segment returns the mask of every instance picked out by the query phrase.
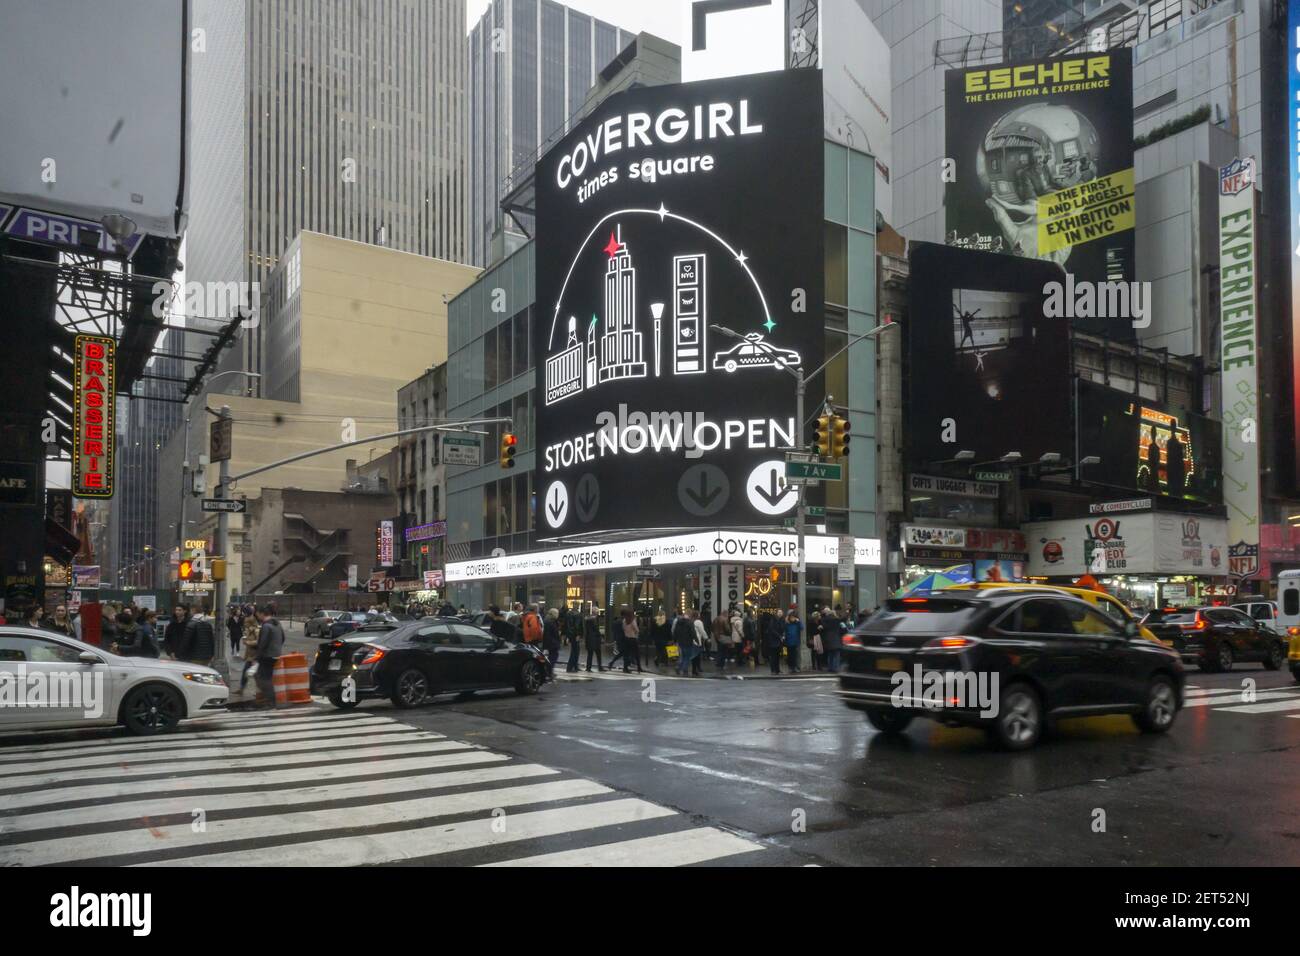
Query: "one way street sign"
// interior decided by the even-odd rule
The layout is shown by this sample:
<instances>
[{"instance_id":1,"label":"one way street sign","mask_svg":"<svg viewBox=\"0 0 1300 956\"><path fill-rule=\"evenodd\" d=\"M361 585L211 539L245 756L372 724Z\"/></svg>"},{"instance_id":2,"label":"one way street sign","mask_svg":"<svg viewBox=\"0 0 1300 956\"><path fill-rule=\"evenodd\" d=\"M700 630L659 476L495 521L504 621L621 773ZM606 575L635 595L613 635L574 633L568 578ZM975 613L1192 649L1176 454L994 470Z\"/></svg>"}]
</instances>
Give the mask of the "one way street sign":
<instances>
[{"instance_id":1,"label":"one way street sign","mask_svg":"<svg viewBox=\"0 0 1300 956\"><path fill-rule=\"evenodd\" d=\"M246 513L246 501L242 499L225 499L203 498L201 502L201 511L208 512Z\"/></svg>"}]
</instances>

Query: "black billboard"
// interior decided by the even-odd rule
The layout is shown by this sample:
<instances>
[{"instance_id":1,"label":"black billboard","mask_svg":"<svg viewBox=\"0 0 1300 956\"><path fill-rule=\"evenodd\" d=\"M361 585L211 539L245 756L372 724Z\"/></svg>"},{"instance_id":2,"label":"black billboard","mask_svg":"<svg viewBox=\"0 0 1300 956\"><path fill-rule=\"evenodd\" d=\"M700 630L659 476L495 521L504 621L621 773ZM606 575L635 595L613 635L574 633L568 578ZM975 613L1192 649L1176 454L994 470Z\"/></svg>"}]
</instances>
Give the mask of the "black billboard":
<instances>
[{"instance_id":1,"label":"black billboard","mask_svg":"<svg viewBox=\"0 0 1300 956\"><path fill-rule=\"evenodd\" d=\"M1079 458L1100 457L1100 464L1087 466L1080 473L1085 481L1140 491L1147 494L1217 504L1222 503L1221 424L1202 415L1171 410L1168 406L1099 384L1080 381L1078 394Z\"/></svg>"},{"instance_id":2,"label":"black billboard","mask_svg":"<svg viewBox=\"0 0 1300 956\"><path fill-rule=\"evenodd\" d=\"M912 243L910 259L908 337L909 459L914 470L922 471L933 463L953 460L960 451L974 451L973 462L990 462L1017 451L1026 463L1054 451L1067 458L1071 449L1070 362L1068 320L1043 316L1044 284L1063 279L1061 267L1046 261L1033 261L927 243Z\"/></svg>"},{"instance_id":3,"label":"black billboard","mask_svg":"<svg viewBox=\"0 0 1300 956\"><path fill-rule=\"evenodd\" d=\"M540 538L612 529L772 525L794 509L796 495L778 482L786 449L799 443L792 367L817 368L824 358L822 81L818 70L795 70L669 86L637 88L610 98L543 157L536 170L537 527ZM713 327L725 326L738 335L731 338Z\"/></svg>"},{"instance_id":4,"label":"black billboard","mask_svg":"<svg viewBox=\"0 0 1300 956\"><path fill-rule=\"evenodd\" d=\"M945 93L946 155L952 167L945 170L945 232L948 245L1046 260L1062 266L1078 283L1133 282L1135 275L1135 240L1132 75L1131 51L1117 50L947 71ZM1112 316L1090 296L1089 302L1070 316L1076 328L1117 338L1133 339L1132 315Z\"/></svg>"}]
</instances>

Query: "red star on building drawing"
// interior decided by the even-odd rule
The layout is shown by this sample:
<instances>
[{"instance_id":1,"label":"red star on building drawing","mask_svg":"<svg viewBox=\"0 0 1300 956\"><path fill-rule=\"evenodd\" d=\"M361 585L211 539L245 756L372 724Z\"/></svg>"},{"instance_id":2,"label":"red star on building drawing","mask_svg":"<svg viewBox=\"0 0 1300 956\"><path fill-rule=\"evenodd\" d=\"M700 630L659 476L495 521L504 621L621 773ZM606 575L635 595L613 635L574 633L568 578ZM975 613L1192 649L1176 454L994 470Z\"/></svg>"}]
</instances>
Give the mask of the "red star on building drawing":
<instances>
[{"instance_id":1,"label":"red star on building drawing","mask_svg":"<svg viewBox=\"0 0 1300 956\"><path fill-rule=\"evenodd\" d=\"M611 232L609 242L609 244L603 249L611 259L615 257L622 246L618 241L614 232Z\"/></svg>"}]
</instances>

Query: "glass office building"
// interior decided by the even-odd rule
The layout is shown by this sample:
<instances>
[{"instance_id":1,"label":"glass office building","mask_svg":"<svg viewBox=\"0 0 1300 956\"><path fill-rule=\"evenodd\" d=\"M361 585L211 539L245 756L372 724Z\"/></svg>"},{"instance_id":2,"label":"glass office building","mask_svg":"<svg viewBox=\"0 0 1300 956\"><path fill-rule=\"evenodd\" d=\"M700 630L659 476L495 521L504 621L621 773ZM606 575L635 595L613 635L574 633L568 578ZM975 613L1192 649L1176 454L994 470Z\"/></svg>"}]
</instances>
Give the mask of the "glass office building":
<instances>
[{"instance_id":1,"label":"glass office building","mask_svg":"<svg viewBox=\"0 0 1300 956\"><path fill-rule=\"evenodd\" d=\"M468 39L470 168L470 263L484 266L525 242L520 226L503 215L499 203L508 188L553 141L566 132L601 70L632 40L634 34L549 0L495 0L472 30ZM494 253L494 236L499 241Z\"/></svg>"}]
</instances>

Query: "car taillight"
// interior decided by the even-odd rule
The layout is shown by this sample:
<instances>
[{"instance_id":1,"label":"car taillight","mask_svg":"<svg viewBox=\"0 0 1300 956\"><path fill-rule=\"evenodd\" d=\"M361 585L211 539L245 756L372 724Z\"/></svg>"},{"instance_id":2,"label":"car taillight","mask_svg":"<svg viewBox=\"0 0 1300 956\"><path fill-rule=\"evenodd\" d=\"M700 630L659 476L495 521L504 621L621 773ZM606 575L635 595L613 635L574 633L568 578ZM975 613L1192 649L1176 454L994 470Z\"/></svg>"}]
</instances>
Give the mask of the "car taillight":
<instances>
[{"instance_id":1,"label":"car taillight","mask_svg":"<svg viewBox=\"0 0 1300 956\"><path fill-rule=\"evenodd\" d=\"M930 639L924 644L922 648L933 649L956 650L967 648L979 643L979 639L974 637L961 635L956 635Z\"/></svg>"},{"instance_id":2,"label":"car taillight","mask_svg":"<svg viewBox=\"0 0 1300 956\"><path fill-rule=\"evenodd\" d=\"M370 645L366 645L361 652L365 656L358 662L360 666L376 663L384 657L387 652L382 648Z\"/></svg>"},{"instance_id":3,"label":"car taillight","mask_svg":"<svg viewBox=\"0 0 1300 956\"><path fill-rule=\"evenodd\" d=\"M1197 631L1206 629L1209 625L1204 618L1198 613L1194 622L1190 624L1179 624L1180 628L1184 631Z\"/></svg>"},{"instance_id":4,"label":"car taillight","mask_svg":"<svg viewBox=\"0 0 1300 956\"><path fill-rule=\"evenodd\" d=\"M1293 637L1296 636L1300 636L1300 627L1294 626L1288 626L1287 631L1288 635Z\"/></svg>"},{"instance_id":5,"label":"car taillight","mask_svg":"<svg viewBox=\"0 0 1300 956\"><path fill-rule=\"evenodd\" d=\"M859 647L863 646L863 643L857 635L851 634L844 634L841 638L841 642L842 646L852 646Z\"/></svg>"}]
</instances>

